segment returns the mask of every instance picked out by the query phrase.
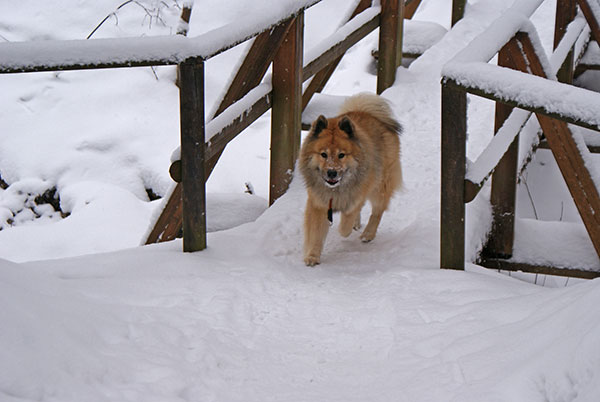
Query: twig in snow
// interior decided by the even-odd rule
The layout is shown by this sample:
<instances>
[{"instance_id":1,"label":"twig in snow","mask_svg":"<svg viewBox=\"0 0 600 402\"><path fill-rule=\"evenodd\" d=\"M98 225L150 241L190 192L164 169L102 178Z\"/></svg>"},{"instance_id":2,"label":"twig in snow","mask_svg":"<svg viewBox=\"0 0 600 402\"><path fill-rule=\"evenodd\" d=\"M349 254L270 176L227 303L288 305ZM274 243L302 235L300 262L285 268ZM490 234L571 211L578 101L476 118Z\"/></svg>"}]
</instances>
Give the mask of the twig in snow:
<instances>
[{"instance_id":1,"label":"twig in snow","mask_svg":"<svg viewBox=\"0 0 600 402\"><path fill-rule=\"evenodd\" d=\"M117 25L118 23L118 18L116 12L123 7L135 1L136 0L127 0L116 8L115 11L112 12L107 15L92 31L86 38L87 39L88 39L102 26L104 22L110 18L112 16L114 16L117 20Z\"/></svg>"},{"instance_id":2,"label":"twig in snow","mask_svg":"<svg viewBox=\"0 0 600 402\"><path fill-rule=\"evenodd\" d=\"M523 176L521 177L524 184L529 198L533 209L534 215L536 220L540 220L539 219L531 193L525 176Z\"/></svg>"},{"instance_id":3,"label":"twig in snow","mask_svg":"<svg viewBox=\"0 0 600 402\"><path fill-rule=\"evenodd\" d=\"M155 8L150 8L145 5L137 0L127 0L121 4L112 12L107 15L92 31L87 37L86 39L90 39L93 34L110 18L114 16L116 20L116 25L118 25L118 19L117 12L122 8L129 4L136 4L144 10L145 15L142 21L143 25L147 18L149 18L149 28L151 28L153 20L155 20L166 26L165 22L160 14L162 8L161 4L165 7L169 8L169 5L163 1L160 1L158 6L153 7ZM176 2L176 6L178 6Z\"/></svg>"},{"instance_id":4,"label":"twig in snow","mask_svg":"<svg viewBox=\"0 0 600 402\"><path fill-rule=\"evenodd\" d=\"M559 221L562 221L563 219L564 206L564 202L561 201L561 210L559 218Z\"/></svg>"},{"instance_id":5,"label":"twig in snow","mask_svg":"<svg viewBox=\"0 0 600 402\"><path fill-rule=\"evenodd\" d=\"M155 66L150 66L151 70L154 75L156 80L159 81L159 78L156 72Z\"/></svg>"}]
</instances>

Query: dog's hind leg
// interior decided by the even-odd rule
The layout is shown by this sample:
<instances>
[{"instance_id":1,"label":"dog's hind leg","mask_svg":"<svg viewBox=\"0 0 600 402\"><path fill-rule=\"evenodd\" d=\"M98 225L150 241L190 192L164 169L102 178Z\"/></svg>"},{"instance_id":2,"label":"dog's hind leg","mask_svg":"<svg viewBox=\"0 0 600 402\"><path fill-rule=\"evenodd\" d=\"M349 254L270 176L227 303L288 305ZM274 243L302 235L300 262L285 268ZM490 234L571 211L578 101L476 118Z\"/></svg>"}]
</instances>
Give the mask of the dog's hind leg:
<instances>
[{"instance_id":1,"label":"dog's hind leg","mask_svg":"<svg viewBox=\"0 0 600 402\"><path fill-rule=\"evenodd\" d=\"M378 190L374 191L369 198L372 209L370 217L366 226L360 237L363 242L369 242L374 239L383 214L387 208L395 188L389 186L384 182Z\"/></svg>"},{"instance_id":2,"label":"dog's hind leg","mask_svg":"<svg viewBox=\"0 0 600 402\"><path fill-rule=\"evenodd\" d=\"M377 202L372 202L372 211L370 217L366 226L359 238L364 242L369 242L374 239L379 225L383 214L387 206L387 202L384 204L376 201Z\"/></svg>"},{"instance_id":3,"label":"dog's hind leg","mask_svg":"<svg viewBox=\"0 0 600 402\"><path fill-rule=\"evenodd\" d=\"M376 189L371 193L369 197L372 207L371 215L367 224L360 237L363 242L369 242L374 239L383 214L387 208L394 192L402 186L402 172L400 163L398 159L392 159L391 164L386 166L382 180Z\"/></svg>"},{"instance_id":4,"label":"dog's hind leg","mask_svg":"<svg viewBox=\"0 0 600 402\"><path fill-rule=\"evenodd\" d=\"M327 208L319 208L312 203L309 196L306 207L304 226L304 261L307 266L313 266L320 263L320 258L329 227L329 223L327 220Z\"/></svg>"}]
</instances>

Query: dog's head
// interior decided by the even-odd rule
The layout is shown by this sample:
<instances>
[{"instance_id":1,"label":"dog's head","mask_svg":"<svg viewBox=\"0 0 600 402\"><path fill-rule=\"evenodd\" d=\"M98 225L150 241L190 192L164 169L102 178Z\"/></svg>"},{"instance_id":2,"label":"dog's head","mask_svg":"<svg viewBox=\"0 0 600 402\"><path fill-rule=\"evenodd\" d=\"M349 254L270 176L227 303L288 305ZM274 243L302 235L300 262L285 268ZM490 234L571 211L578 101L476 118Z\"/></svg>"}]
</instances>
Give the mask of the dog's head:
<instances>
[{"instance_id":1,"label":"dog's head","mask_svg":"<svg viewBox=\"0 0 600 402\"><path fill-rule=\"evenodd\" d=\"M302 148L302 162L305 168L305 172L318 172L318 176L327 187L334 188L342 184L352 173L358 164L358 157L360 153L360 149L356 135L356 128L353 122L346 116L328 119L321 115L312 125L311 130Z\"/></svg>"}]
</instances>

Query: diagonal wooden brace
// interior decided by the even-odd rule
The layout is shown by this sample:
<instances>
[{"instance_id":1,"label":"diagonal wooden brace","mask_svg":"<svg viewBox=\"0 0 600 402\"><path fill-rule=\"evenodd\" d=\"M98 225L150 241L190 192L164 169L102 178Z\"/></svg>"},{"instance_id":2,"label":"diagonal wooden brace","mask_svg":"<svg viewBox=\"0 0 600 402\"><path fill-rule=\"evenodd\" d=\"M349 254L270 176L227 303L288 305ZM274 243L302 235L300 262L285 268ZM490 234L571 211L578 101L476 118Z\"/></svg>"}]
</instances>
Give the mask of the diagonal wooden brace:
<instances>
[{"instance_id":1,"label":"diagonal wooden brace","mask_svg":"<svg viewBox=\"0 0 600 402\"><path fill-rule=\"evenodd\" d=\"M586 165L584 158L574 139L573 135L566 122L545 115L541 113L536 113L537 117L561 172L597 253L600 257L600 196L597 188ZM526 71L538 76L547 78L541 62L530 39L526 33L519 32L509 43L511 54L518 68L522 71Z\"/></svg>"}]
</instances>

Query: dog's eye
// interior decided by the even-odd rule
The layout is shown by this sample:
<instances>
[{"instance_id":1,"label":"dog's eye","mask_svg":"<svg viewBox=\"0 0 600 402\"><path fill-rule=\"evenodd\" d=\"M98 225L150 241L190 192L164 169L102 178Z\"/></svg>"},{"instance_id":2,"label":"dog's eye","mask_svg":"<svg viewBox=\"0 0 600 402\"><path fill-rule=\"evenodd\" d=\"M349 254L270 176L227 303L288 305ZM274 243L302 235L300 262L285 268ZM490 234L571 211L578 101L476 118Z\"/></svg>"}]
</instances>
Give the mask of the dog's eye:
<instances>
[{"instance_id":1,"label":"dog's eye","mask_svg":"<svg viewBox=\"0 0 600 402\"><path fill-rule=\"evenodd\" d=\"M325 158L327 158L327 153L323 152L320 154L323 158L327 159Z\"/></svg>"},{"instance_id":2,"label":"dog's eye","mask_svg":"<svg viewBox=\"0 0 600 402\"><path fill-rule=\"evenodd\" d=\"M345 157L345 154L343 153L339 153L338 158L341 159Z\"/></svg>"}]
</instances>

